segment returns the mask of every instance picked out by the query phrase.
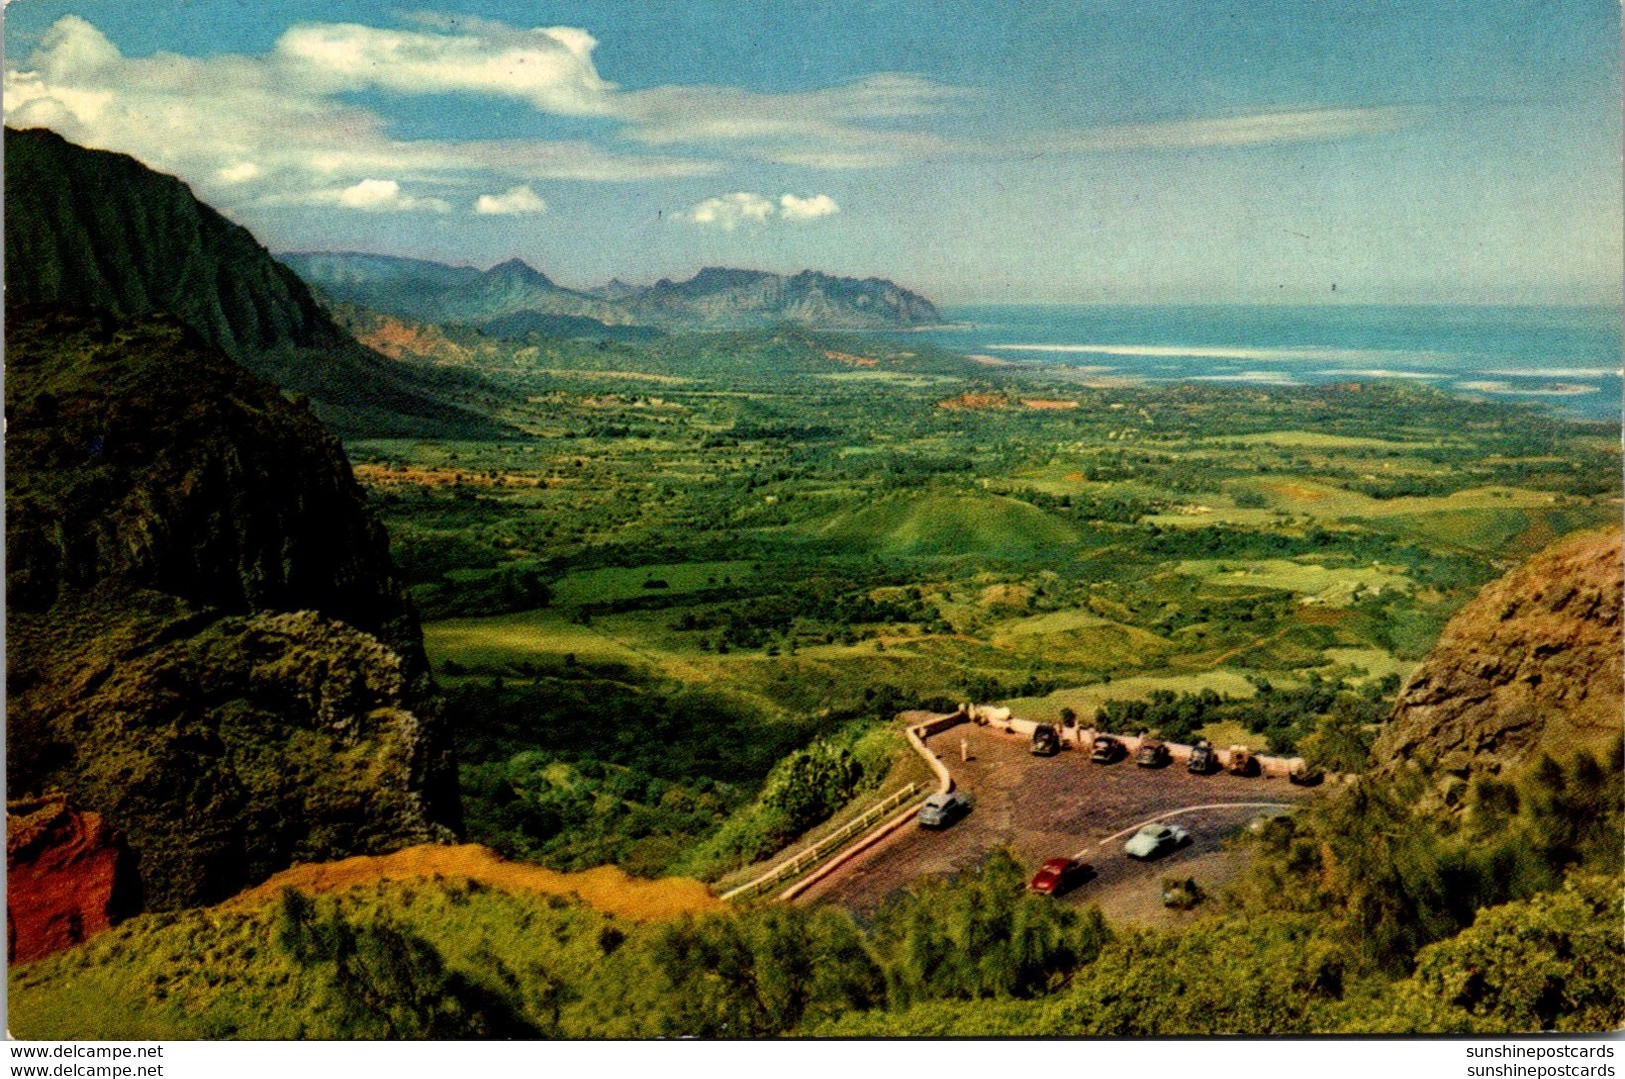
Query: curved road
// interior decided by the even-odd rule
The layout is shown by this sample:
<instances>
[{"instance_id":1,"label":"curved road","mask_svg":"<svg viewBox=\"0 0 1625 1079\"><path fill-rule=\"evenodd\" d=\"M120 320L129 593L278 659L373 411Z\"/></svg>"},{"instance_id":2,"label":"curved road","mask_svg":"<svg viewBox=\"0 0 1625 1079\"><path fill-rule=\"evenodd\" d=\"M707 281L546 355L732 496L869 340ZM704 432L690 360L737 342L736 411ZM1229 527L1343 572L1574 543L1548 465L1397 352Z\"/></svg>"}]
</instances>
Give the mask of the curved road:
<instances>
[{"instance_id":1,"label":"curved road","mask_svg":"<svg viewBox=\"0 0 1625 1079\"><path fill-rule=\"evenodd\" d=\"M1050 857L1072 855L1095 866L1098 875L1062 899L1079 905L1097 901L1111 915L1145 921L1162 920L1156 895L1163 875L1194 876L1211 890L1235 873L1236 859L1222 851L1222 838L1258 815L1310 796L1313 792L1279 779L1192 775L1179 766L1145 770L1126 760L1109 765L1093 765L1084 751L1069 750L1049 759L1028 754L1026 738L964 723L933 736L926 743L941 756L959 788L973 797L971 814L941 832L907 825L802 893L797 902L835 901L863 913L878 907L887 897L922 878L944 876L974 865L1002 845L1032 869ZM1192 835L1189 846L1149 863L1139 863L1123 854L1122 841L1145 821L1169 818ZM961 739L969 747L970 761L961 761Z\"/></svg>"}]
</instances>

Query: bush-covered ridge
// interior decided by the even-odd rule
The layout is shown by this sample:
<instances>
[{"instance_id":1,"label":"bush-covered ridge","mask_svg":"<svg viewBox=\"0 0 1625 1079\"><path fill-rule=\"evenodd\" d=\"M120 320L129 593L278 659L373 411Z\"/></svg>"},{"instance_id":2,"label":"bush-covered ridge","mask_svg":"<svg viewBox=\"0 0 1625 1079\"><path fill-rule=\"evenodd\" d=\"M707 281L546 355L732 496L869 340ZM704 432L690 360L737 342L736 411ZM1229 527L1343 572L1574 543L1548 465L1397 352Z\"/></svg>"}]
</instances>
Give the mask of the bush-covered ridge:
<instances>
[{"instance_id":1,"label":"bush-covered ridge","mask_svg":"<svg viewBox=\"0 0 1625 1079\"><path fill-rule=\"evenodd\" d=\"M6 388L8 560L8 790L15 796L63 791L75 808L99 812L129 843L148 910L218 900L292 862L384 850L445 835L459 813L450 746L431 702L418 622L391 568L386 539L337 444L308 412L210 346L172 316L134 323L103 314L34 309L10 324Z\"/></svg>"}]
</instances>

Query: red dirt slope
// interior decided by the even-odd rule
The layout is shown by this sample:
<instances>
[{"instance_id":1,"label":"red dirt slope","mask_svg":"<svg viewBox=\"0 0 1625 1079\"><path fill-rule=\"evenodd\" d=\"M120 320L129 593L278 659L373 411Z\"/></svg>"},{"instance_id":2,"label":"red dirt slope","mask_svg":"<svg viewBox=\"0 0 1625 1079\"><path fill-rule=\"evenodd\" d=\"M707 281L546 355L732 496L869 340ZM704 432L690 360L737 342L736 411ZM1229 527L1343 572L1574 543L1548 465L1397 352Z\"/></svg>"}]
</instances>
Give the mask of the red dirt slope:
<instances>
[{"instance_id":1,"label":"red dirt slope","mask_svg":"<svg viewBox=\"0 0 1625 1079\"><path fill-rule=\"evenodd\" d=\"M8 881L7 888L8 956L12 962L27 962L69 948L110 927L117 918L116 883L123 853L112 831L98 814L72 810L61 794L36 800L10 803L7 808Z\"/></svg>"}]
</instances>

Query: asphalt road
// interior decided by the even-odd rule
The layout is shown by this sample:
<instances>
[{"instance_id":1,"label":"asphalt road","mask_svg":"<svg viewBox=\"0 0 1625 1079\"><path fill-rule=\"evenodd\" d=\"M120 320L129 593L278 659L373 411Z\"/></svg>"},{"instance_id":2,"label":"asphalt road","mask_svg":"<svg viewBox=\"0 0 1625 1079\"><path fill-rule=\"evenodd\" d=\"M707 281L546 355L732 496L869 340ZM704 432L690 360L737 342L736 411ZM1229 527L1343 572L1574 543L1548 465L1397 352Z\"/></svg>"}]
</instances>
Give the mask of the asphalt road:
<instances>
[{"instance_id":1,"label":"asphalt road","mask_svg":"<svg viewBox=\"0 0 1625 1079\"><path fill-rule=\"evenodd\" d=\"M973 798L973 812L940 832L907 825L806 891L798 902L834 901L862 913L876 909L888 896L923 878L948 875L976 864L1001 845L1033 869L1052 856L1077 856L1094 866L1097 875L1059 900L1074 904L1099 903L1108 915L1143 922L1167 921L1157 897L1163 876L1192 876L1212 891L1239 868L1234 853L1222 850L1221 840L1256 816L1277 811L1252 807L1212 808L1231 803L1296 803L1314 793L1281 779L1243 778L1222 773L1198 777L1177 766L1145 770L1126 759L1110 765L1094 765L1083 750L1068 750L1049 758L1031 756L1025 738L965 723L931 737L927 744L942 757L959 788ZM1191 832L1190 845L1146 864L1123 854L1124 831L1156 816L1202 806L1164 819ZM961 738L967 743L971 759L961 762Z\"/></svg>"}]
</instances>

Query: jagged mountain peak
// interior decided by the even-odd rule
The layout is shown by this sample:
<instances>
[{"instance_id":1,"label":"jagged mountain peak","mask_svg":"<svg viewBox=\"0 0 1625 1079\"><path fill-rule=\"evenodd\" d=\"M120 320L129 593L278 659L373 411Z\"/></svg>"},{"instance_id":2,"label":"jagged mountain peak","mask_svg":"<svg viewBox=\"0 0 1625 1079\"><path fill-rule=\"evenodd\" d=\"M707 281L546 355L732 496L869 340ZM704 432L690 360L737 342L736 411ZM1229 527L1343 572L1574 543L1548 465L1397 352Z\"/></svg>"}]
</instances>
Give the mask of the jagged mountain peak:
<instances>
[{"instance_id":1,"label":"jagged mountain peak","mask_svg":"<svg viewBox=\"0 0 1625 1079\"><path fill-rule=\"evenodd\" d=\"M762 270L708 265L684 281L665 277L642 289L617 278L605 285L582 291L563 288L517 256L481 271L354 254L282 255L283 261L336 301L419 322L452 322L481 326L532 314L588 319L610 326L644 326L665 329L737 329L787 323L814 328L869 330L940 323L940 314L928 299L885 279L840 277L808 269L789 277Z\"/></svg>"},{"instance_id":2,"label":"jagged mountain peak","mask_svg":"<svg viewBox=\"0 0 1625 1079\"><path fill-rule=\"evenodd\" d=\"M556 288L555 283L546 275L518 257L513 257L492 267L487 273L490 277L531 283L550 288Z\"/></svg>"}]
</instances>

